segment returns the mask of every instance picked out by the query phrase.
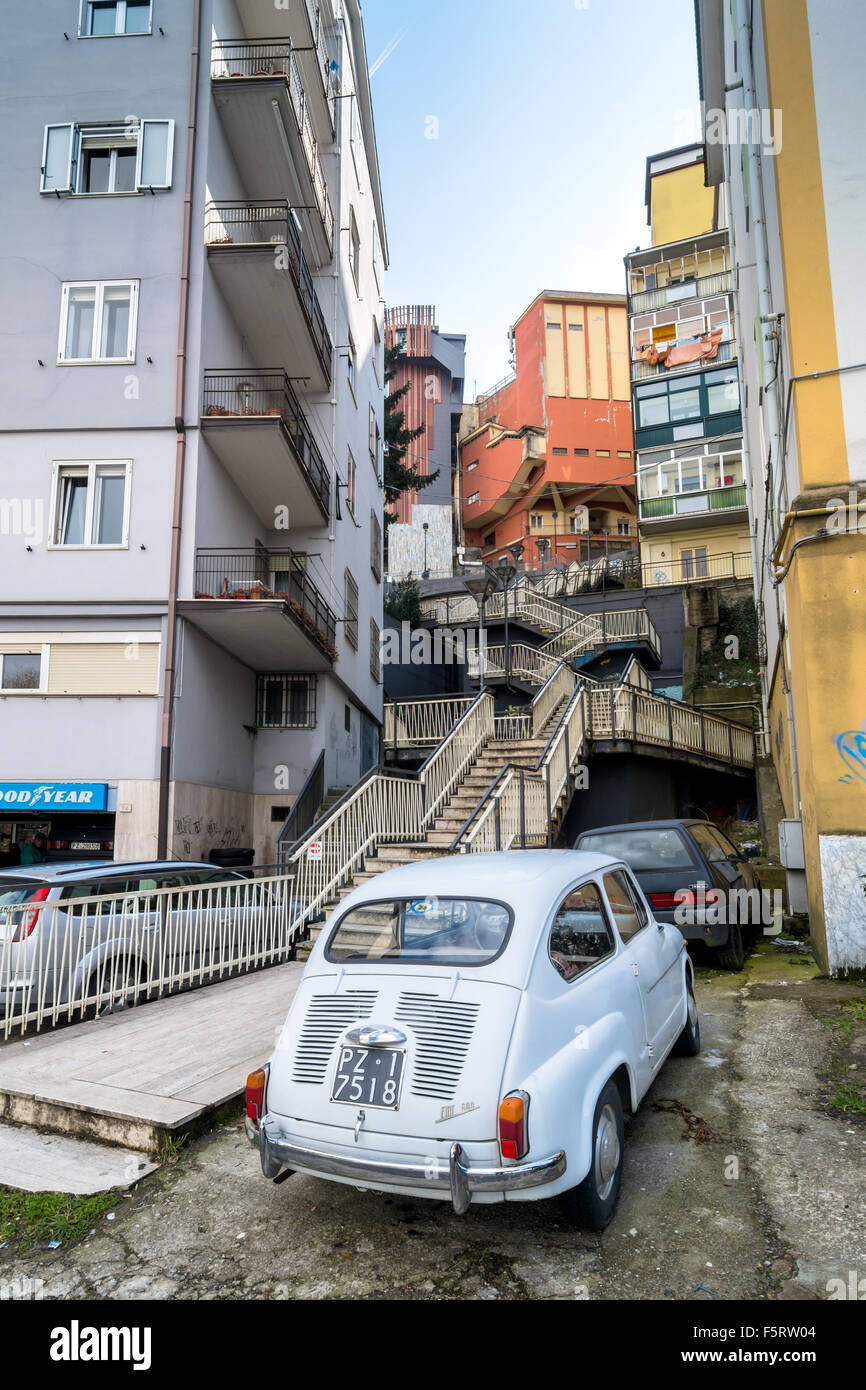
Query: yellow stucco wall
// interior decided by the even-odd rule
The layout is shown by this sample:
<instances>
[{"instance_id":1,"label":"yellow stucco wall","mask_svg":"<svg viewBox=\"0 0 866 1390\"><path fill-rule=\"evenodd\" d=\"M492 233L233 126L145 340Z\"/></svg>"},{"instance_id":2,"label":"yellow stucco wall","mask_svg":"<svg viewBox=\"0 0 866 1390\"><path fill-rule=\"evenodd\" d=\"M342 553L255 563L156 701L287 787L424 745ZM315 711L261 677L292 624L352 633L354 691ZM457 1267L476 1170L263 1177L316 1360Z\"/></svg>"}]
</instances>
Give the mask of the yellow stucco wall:
<instances>
[{"instance_id":1,"label":"yellow stucco wall","mask_svg":"<svg viewBox=\"0 0 866 1390\"><path fill-rule=\"evenodd\" d=\"M630 381L630 354L627 309L612 307L608 311L608 316L610 339L610 352L612 395L615 400L631 400Z\"/></svg>"},{"instance_id":2,"label":"yellow stucco wall","mask_svg":"<svg viewBox=\"0 0 866 1390\"><path fill-rule=\"evenodd\" d=\"M781 796L786 817L796 819L799 813L794 794L792 772L792 732L790 726L787 695L785 689L786 671L783 666L784 658L782 654L776 668L768 700L768 714L770 745L770 752L776 772Z\"/></svg>"},{"instance_id":3,"label":"yellow stucco wall","mask_svg":"<svg viewBox=\"0 0 866 1390\"><path fill-rule=\"evenodd\" d=\"M651 178L650 197L650 217L653 246L704 234L713 230L714 189L704 187L704 166L702 161L683 168L656 174Z\"/></svg>"}]
</instances>

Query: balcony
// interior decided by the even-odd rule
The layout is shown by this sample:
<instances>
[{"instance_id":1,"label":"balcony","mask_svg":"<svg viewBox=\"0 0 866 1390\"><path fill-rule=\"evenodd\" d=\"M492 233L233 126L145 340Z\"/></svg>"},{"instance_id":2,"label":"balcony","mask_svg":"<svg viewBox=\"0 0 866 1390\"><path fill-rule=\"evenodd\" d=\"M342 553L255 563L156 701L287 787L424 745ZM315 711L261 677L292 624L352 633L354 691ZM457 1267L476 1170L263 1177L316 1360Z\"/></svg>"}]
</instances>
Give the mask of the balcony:
<instances>
[{"instance_id":1,"label":"balcony","mask_svg":"<svg viewBox=\"0 0 866 1390\"><path fill-rule=\"evenodd\" d=\"M752 557L750 552L739 552L708 555L697 554L687 559L670 559L646 562L642 566L642 583L645 588L729 580L749 580L753 579Z\"/></svg>"},{"instance_id":2,"label":"balcony","mask_svg":"<svg viewBox=\"0 0 866 1390\"><path fill-rule=\"evenodd\" d=\"M733 292L733 276L731 270L715 274L697 277L689 280L671 282L661 287L630 294L628 298L628 313L633 314L655 311L692 298L701 299Z\"/></svg>"},{"instance_id":3,"label":"balcony","mask_svg":"<svg viewBox=\"0 0 866 1390\"><path fill-rule=\"evenodd\" d=\"M292 527L321 526L330 516L331 478L287 375L281 370L205 371L201 425L204 436L237 486L249 500L257 515L268 528L273 527L276 508L289 501Z\"/></svg>"},{"instance_id":4,"label":"balcony","mask_svg":"<svg viewBox=\"0 0 866 1390\"><path fill-rule=\"evenodd\" d=\"M288 7L275 5L272 0L236 0L236 7L246 33L267 40L291 43L298 57L320 140L331 142L335 129L335 111L339 54L329 2L319 6L314 0L292 0Z\"/></svg>"},{"instance_id":5,"label":"balcony","mask_svg":"<svg viewBox=\"0 0 866 1390\"><path fill-rule=\"evenodd\" d=\"M265 203L245 201L209 202L205 208L204 237L211 269L232 314L247 341L253 356L261 362L281 362L294 380L303 379L307 390L318 392L329 390L331 381L332 345L292 210L283 199Z\"/></svg>"},{"instance_id":6,"label":"balcony","mask_svg":"<svg viewBox=\"0 0 866 1390\"><path fill-rule=\"evenodd\" d=\"M654 497L641 499L639 503L639 519L641 523L660 523L656 529L672 530L691 526L704 520L712 520L718 513L744 512L747 506L746 489L744 483L700 491L686 492L666 497ZM726 515L726 521L735 519Z\"/></svg>"},{"instance_id":7,"label":"balcony","mask_svg":"<svg viewBox=\"0 0 866 1390\"><path fill-rule=\"evenodd\" d=\"M633 381L655 378L662 376L673 376L681 372L694 371L705 365L710 366L737 361L737 349L735 341L727 340L719 343L716 354L712 357L701 358L670 367L666 366L663 360L653 364L633 355L631 363L631 377ZM664 346L686 346L695 340L688 339L681 342L674 340Z\"/></svg>"},{"instance_id":8,"label":"balcony","mask_svg":"<svg viewBox=\"0 0 866 1390\"><path fill-rule=\"evenodd\" d=\"M230 550L203 548L196 551L193 599L178 604L179 614L251 669L277 672L329 670L336 658L336 618L307 571L308 555L288 550L271 550L260 546Z\"/></svg>"},{"instance_id":9,"label":"balcony","mask_svg":"<svg viewBox=\"0 0 866 1390\"><path fill-rule=\"evenodd\" d=\"M288 187L291 204L298 210L317 265L330 264L334 247L334 216L323 172L298 57L290 41L215 40L212 49L211 82L214 99L236 164L251 197L266 200L273 190Z\"/></svg>"}]
</instances>

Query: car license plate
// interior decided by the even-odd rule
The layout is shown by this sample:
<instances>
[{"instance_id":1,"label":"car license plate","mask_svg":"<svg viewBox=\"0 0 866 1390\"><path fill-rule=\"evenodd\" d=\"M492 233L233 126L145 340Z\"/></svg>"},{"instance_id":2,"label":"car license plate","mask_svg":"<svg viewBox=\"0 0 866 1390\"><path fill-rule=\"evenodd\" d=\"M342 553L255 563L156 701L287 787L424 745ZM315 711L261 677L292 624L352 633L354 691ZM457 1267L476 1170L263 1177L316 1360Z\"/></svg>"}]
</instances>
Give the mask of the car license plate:
<instances>
[{"instance_id":1,"label":"car license plate","mask_svg":"<svg viewBox=\"0 0 866 1390\"><path fill-rule=\"evenodd\" d=\"M101 849L101 842L85 841L72 841L70 844L70 850L85 850L94 851Z\"/></svg>"},{"instance_id":2,"label":"car license plate","mask_svg":"<svg viewBox=\"0 0 866 1390\"><path fill-rule=\"evenodd\" d=\"M405 1051L393 1049L352 1047L346 1046L341 1048L332 1090L332 1100L340 1103L361 1105L398 1110Z\"/></svg>"}]
</instances>

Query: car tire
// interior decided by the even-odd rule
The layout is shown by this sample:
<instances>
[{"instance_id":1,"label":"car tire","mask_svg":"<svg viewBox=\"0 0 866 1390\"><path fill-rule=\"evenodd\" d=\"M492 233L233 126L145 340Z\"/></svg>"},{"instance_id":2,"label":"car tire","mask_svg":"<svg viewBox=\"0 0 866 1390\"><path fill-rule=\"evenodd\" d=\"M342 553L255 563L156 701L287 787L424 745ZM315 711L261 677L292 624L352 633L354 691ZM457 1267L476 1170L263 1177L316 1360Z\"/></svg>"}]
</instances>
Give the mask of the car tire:
<instances>
[{"instance_id":1,"label":"car tire","mask_svg":"<svg viewBox=\"0 0 866 1390\"><path fill-rule=\"evenodd\" d=\"M687 977L687 998L688 1002L686 1022L674 1046L673 1051L676 1055L689 1056L695 1056L699 1054L701 1045L700 1030L700 1024L691 977Z\"/></svg>"},{"instance_id":2,"label":"car tire","mask_svg":"<svg viewBox=\"0 0 866 1390\"><path fill-rule=\"evenodd\" d=\"M742 971L745 961L745 952L742 934L738 923L730 923L728 942L717 950L717 959L722 967L730 971Z\"/></svg>"},{"instance_id":3,"label":"car tire","mask_svg":"<svg viewBox=\"0 0 866 1390\"><path fill-rule=\"evenodd\" d=\"M146 967L131 961L127 967L125 984L127 993L110 1005L107 1004L98 1009L95 1003L83 1006L81 1010L81 1021L90 1021L96 1018L126 1011L146 1001L147 996L146 985ZM85 998L95 991L97 976L93 975L88 981L85 990Z\"/></svg>"},{"instance_id":4,"label":"car tire","mask_svg":"<svg viewBox=\"0 0 866 1390\"><path fill-rule=\"evenodd\" d=\"M604 1088L597 1102L593 1119L592 1140L592 1162L590 1170L583 1182L563 1195L562 1199L568 1218L575 1224L597 1231L603 1230L610 1222L615 1212L619 1197L623 1170L624 1134L622 1101L617 1083L611 1079Z\"/></svg>"}]
</instances>

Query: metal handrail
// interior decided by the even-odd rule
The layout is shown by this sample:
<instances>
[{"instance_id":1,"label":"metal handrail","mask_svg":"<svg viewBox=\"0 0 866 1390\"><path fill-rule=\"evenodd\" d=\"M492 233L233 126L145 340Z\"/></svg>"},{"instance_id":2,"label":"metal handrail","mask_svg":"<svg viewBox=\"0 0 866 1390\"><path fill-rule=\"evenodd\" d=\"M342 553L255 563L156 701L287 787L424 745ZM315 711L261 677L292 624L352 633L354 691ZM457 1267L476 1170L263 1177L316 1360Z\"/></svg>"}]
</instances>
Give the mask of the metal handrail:
<instances>
[{"instance_id":1,"label":"metal handrail","mask_svg":"<svg viewBox=\"0 0 866 1390\"><path fill-rule=\"evenodd\" d=\"M332 342L315 288L291 205L284 198L262 202L250 200L208 201L205 207L204 226L204 241L210 247L228 247L234 245L253 245L270 247L274 253L284 249L287 264L284 268L295 286L318 356L330 382L331 376Z\"/></svg>"},{"instance_id":2,"label":"metal handrail","mask_svg":"<svg viewBox=\"0 0 866 1390\"><path fill-rule=\"evenodd\" d=\"M206 369L204 373L202 414L205 419L279 417L292 451L323 505L326 515L330 514L331 476L290 380L284 370L251 368L241 371L230 369Z\"/></svg>"},{"instance_id":3,"label":"metal handrail","mask_svg":"<svg viewBox=\"0 0 866 1390\"><path fill-rule=\"evenodd\" d=\"M293 846L313 826L325 793L324 767L326 750L322 749L293 804L277 836L276 847L278 861L282 858L287 845Z\"/></svg>"},{"instance_id":4,"label":"metal handrail","mask_svg":"<svg viewBox=\"0 0 866 1390\"><path fill-rule=\"evenodd\" d=\"M230 81L240 79L282 78L285 82L313 187L315 199L322 221L329 247L333 248L334 216L318 153L318 147L307 107L306 95L294 46L289 38L263 40L235 39L214 40L212 44L211 77L213 81Z\"/></svg>"}]
</instances>

